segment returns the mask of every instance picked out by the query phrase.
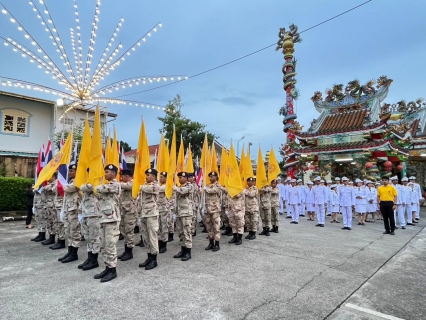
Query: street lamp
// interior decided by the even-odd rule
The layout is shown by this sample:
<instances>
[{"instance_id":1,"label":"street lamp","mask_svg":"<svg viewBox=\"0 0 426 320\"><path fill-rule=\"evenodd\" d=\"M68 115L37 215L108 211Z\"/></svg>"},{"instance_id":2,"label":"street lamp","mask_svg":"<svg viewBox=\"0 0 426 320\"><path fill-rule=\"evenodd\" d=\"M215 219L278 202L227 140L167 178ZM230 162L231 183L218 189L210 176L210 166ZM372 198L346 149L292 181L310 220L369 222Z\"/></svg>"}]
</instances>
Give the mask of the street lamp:
<instances>
[{"instance_id":1,"label":"street lamp","mask_svg":"<svg viewBox=\"0 0 426 320\"><path fill-rule=\"evenodd\" d=\"M244 136L238 140L237 145L237 158L239 154L239 142L246 137Z\"/></svg>"}]
</instances>

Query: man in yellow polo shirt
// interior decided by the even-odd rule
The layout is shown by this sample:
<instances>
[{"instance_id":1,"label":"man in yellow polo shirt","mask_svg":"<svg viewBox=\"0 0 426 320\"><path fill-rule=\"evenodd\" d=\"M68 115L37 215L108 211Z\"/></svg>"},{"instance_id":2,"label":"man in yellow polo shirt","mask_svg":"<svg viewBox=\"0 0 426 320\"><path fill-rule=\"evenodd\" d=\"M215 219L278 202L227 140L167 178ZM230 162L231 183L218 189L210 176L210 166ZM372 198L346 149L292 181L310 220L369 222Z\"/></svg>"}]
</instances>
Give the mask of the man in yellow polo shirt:
<instances>
[{"instance_id":1,"label":"man in yellow polo shirt","mask_svg":"<svg viewBox=\"0 0 426 320\"><path fill-rule=\"evenodd\" d=\"M383 186L378 187L377 196L377 201L379 209L383 216L385 230L384 234L388 234L395 235L394 231L395 229L395 224L394 211L396 207L395 203L397 203L398 193L395 187L389 184L389 177L382 177Z\"/></svg>"}]
</instances>

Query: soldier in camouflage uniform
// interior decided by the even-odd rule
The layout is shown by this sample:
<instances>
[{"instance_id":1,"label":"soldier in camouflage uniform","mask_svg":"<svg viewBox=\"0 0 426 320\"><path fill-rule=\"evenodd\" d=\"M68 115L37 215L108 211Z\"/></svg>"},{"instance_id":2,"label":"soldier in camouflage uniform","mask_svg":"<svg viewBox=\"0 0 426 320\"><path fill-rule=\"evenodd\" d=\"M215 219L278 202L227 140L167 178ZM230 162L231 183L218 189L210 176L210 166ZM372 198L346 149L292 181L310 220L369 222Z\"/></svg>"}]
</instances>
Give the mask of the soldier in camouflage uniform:
<instances>
[{"instance_id":1,"label":"soldier in camouflage uniform","mask_svg":"<svg viewBox=\"0 0 426 320\"><path fill-rule=\"evenodd\" d=\"M86 240L86 250L88 254L87 259L77 267L85 271L99 267L98 256L100 249L100 211L98 198L94 192L94 186L91 184L84 184L80 186L80 190L83 192L83 196L81 204L81 214L79 217L82 226L83 234Z\"/></svg>"},{"instance_id":2,"label":"soldier in camouflage uniform","mask_svg":"<svg viewBox=\"0 0 426 320\"><path fill-rule=\"evenodd\" d=\"M140 187L139 200L139 204L140 210L139 214L142 222L141 228L144 244L147 250L148 258L145 262L139 264L139 267L144 267L146 271L157 267L157 256L159 251L158 244L159 216L159 212L157 203L159 192L159 187L156 180L158 172L154 169L151 168L145 171L146 177L146 183Z\"/></svg>"},{"instance_id":3,"label":"soldier in camouflage uniform","mask_svg":"<svg viewBox=\"0 0 426 320\"><path fill-rule=\"evenodd\" d=\"M193 173L188 173L188 182L192 184L193 186L193 192L192 196L193 202L193 208L192 206L193 211L192 228L191 227L192 235L194 238L196 235L196 231L198 219L198 214L201 198L201 193L199 188L195 180L195 174Z\"/></svg>"},{"instance_id":4,"label":"soldier in camouflage uniform","mask_svg":"<svg viewBox=\"0 0 426 320\"><path fill-rule=\"evenodd\" d=\"M132 171L127 169L123 169L121 173L122 182L120 183L121 187L121 214L120 231L124 238L125 250L118 258L122 261L126 261L133 258L134 236L135 227L137 219L136 206L133 199L132 194L133 182L132 175Z\"/></svg>"},{"instance_id":5,"label":"soldier in camouflage uniform","mask_svg":"<svg viewBox=\"0 0 426 320\"><path fill-rule=\"evenodd\" d=\"M193 211L192 208L192 200L191 198L193 185L188 182L188 177L186 172L179 172L177 175L179 179L180 187L174 186L173 188L176 193L176 214L177 216L176 225L179 236L181 250L178 254L174 255L174 258L181 258L182 262L191 259L192 237L192 231L191 233Z\"/></svg>"},{"instance_id":6,"label":"soldier in camouflage uniform","mask_svg":"<svg viewBox=\"0 0 426 320\"><path fill-rule=\"evenodd\" d=\"M108 183L100 185L95 189L99 195L99 204L101 216L100 221L100 248L106 267L104 271L94 276L95 279L101 279L101 282L106 282L116 278L117 252L116 244L120 233L119 229L119 225L121 218L120 214L119 197L121 191L120 184L116 179L118 168L112 164L108 164L105 168L105 178Z\"/></svg>"},{"instance_id":7,"label":"soldier in camouflage uniform","mask_svg":"<svg viewBox=\"0 0 426 320\"><path fill-rule=\"evenodd\" d=\"M63 204L63 218L65 230L65 236L67 240L68 244L68 256L64 258L61 262L66 263L77 260L78 258L77 253L81 239L81 227L80 223L78 219L79 209L81 201L81 196L79 190L79 188L75 186L74 181L77 166L74 164L69 166L68 176L70 180L69 184L63 186L65 194Z\"/></svg>"},{"instance_id":8,"label":"soldier in camouflage uniform","mask_svg":"<svg viewBox=\"0 0 426 320\"><path fill-rule=\"evenodd\" d=\"M233 197L228 196L229 204L229 214L228 216L229 222L232 228L233 238L227 243L234 243L237 245L242 245L242 237L244 230L244 225L245 221L244 217L245 213L245 198L244 191Z\"/></svg>"},{"instance_id":9,"label":"soldier in camouflage uniform","mask_svg":"<svg viewBox=\"0 0 426 320\"><path fill-rule=\"evenodd\" d=\"M277 181L272 179L271 184L271 214L272 232L278 233L279 223L280 198L280 190L278 186L277 185Z\"/></svg>"},{"instance_id":10,"label":"soldier in camouflage uniform","mask_svg":"<svg viewBox=\"0 0 426 320\"><path fill-rule=\"evenodd\" d=\"M271 193L272 189L270 186L266 186L261 188L259 192L260 196L260 215L262 220L262 224L263 230L260 234L261 235L270 236L269 232L271 227Z\"/></svg>"},{"instance_id":11,"label":"soldier in camouflage uniform","mask_svg":"<svg viewBox=\"0 0 426 320\"><path fill-rule=\"evenodd\" d=\"M161 172L159 180L159 193L157 202L159 211L159 230L158 234L159 240L159 253L163 253L167 251L168 234L168 217L170 213L170 201L166 197L165 191L166 189L167 172Z\"/></svg>"},{"instance_id":12,"label":"soldier in camouflage uniform","mask_svg":"<svg viewBox=\"0 0 426 320\"><path fill-rule=\"evenodd\" d=\"M31 241L38 242L46 240L45 236L46 230L46 220L44 206L45 206L44 201L45 203L45 195L39 190L34 190L34 210L35 218L38 224L38 228L39 234L35 238L31 239Z\"/></svg>"},{"instance_id":13,"label":"soldier in camouflage uniform","mask_svg":"<svg viewBox=\"0 0 426 320\"><path fill-rule=\"evenodd\" d=\"M247 180L248 187L244 190L245 196L245 220L247 224L247 229L249 233L244 239L252 240L256 239L256 233L258 229L259 211L259 207L258 190L256 186L256 178L250 176Z\"/></svg>"},{"instance_id":14,"label":"soldier in camouflage uniform","mask_svg":"<svg viewBox=\"0 0 426 320\"><path fill-rule=\"evenodd\" d=\"M168 232L169 232L168 238L168 242L170 242L174 240L173 237L174 237L175 225L175 220L174 218L176 210L176 194L177 193L173 192L172 197L168 200L169 202L169 213L167 217Z\"/></svg>"},{"instance_id":15,"label":"soldier in camouflage uniform","mask_svg":"<svg viewBox=\"0 0 426 320\"><path fill-rule=\"evenodd\" d=\"M55 203L55 200L57 189L56 181L57 177L57 173L55 172L52 177L48 180L48 184L43 188L42 193L44 196L45 201L44 202L44 211L46 215L46 227L49 234L49 238L41 243L44 245L51 245L55 243L56 231L54 225L57 215Z\"/></svg>"},{"instance_id":16,"label":"soldier in camouflage uniform","mask_svg":"<svg viewBox=\"0 0 426 320\"><path fill-rule=\"evenodd\" d=\"M221 234L223 235L230 236L234 235L232 233L232 229L229 224L228 213L228 193L227 189L223 186L221 186L221 192L222 190L221 197L221 220L223 224L223 228L225 231Z\"/></svg>"},{"instance_id":17,"label":"soldier in camouflage uniform","mask_svg":"<svg viewBox=\"0 0 426 320\"><path fill-rule=\"evenodd\" d=\"M60 249L65 247L65 228L63 220L63 207L63 202L64 198L63 196L64 192L60 193L58 189L58 185L56 180L56 185L54 189L55 193L55 199L54 197L55 207L55 211L56 215L54 215L54 231L58 236L58 241L55 245L48 247L51 249L56 248Z\"/></svg>"},{"instance_id":18,"label":"soldier in camouflage uniform","mask_svg":"<svg viewBox=\"0 0 426 320\"><path fill-rule=\"evenodd\" d=\"M204 250L209 250L216 251L220 250L219 242L220 240L220 221L221 203L220 198L222 190L220 185L217 181L219 175L213 171L208 174L211 183L204 187L206 212L205 213L205 222L208 233L209 244Z\"/></svg>"}]
</instances>

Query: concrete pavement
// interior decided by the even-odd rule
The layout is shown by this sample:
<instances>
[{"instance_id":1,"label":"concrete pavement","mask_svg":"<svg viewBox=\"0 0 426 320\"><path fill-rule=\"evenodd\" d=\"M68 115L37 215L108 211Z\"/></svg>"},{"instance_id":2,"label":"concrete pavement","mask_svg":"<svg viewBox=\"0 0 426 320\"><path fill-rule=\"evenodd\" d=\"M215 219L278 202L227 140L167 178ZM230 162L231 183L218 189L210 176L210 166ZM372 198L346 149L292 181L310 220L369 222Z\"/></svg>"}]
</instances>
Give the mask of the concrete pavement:
<instances>
[{"instance_id":1,"label":"concrete pavement","mask_svg":"<svg viewBox=\"0 0 426 320\"><path fill-rule=\"evenodd\" d=\"M104 267L84 272L76 268L87 257L84 248L79 249L79 263L60 264L56 259L64 254L65 250L53 251L29 240L37 233L33 230L26 230L22 222L0 223L0 299L2 307L1 319L103 319L107 318L124 319L302 319L354 319L353 314L360 315L360 319L376 319L343 305L348 302L389 314L404 314L403 319L422 319L417 316L424 312L421 288L426 276L424 269L409 262L415 257L424 264L424 250L425 232L419 233L425 226L424 219L417 226L398 231L395 236L383 235L383 225L381 221L360 226L355 225L352 231L341 230L342 224L330 224L328 216L325 228L315 227L316 222L311 222L302 217L299 225L290 225L289 220L281 216L280 232L269 237L259 236L253 241L243 240L243 246L228 245L229 237L222 237L221 250L215 253L203 250L208 243L204 234L198 233L194 240L193 257L189 262L178 261L172 257L179 249L177 240L169 244L167 252L158 257L159 267L148 272L138 267L138 263L146 260L146 251L142 248L136 248L133 260L117 263L118 278L108 283L101 283L92 277ZM407 291L399 293L401 297L410 297L412 308L407 306L404 299L393 298L393 310L385 303L375 303L395 294L396 287ZM375 286L368 286L394 259L399 261L383 279L376 279ZM398 276L407 273L416 275L405 268L413 268L418 271L417 277L408 279ZM413 282L421 294L408 294ZM397 258L411 247L411 254ZM119 254L123 249L123 241L118 241ZM382 281L390 285L379 286Z\"/></svg>"}]
</instances>

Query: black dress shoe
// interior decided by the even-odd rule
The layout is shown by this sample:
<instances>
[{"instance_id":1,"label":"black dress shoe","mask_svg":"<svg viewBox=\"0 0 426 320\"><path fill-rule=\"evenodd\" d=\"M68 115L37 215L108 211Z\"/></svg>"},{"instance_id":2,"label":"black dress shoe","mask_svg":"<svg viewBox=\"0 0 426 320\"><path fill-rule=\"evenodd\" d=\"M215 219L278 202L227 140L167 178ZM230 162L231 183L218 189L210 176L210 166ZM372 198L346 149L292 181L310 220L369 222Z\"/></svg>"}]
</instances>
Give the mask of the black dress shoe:
<instances>
[{"instance_id":1,"label":"black dress shoe","mask_svg":"<svg viewBox=\"0 0 426 320\"><path fill-rule=\"evenodd\" d=\"M320 227L324 227L324 224L320 224Z\"/></svg>"},{"instance_id":2,"label":"black dress shoe","mask_svg":"<svg viewBox=\"0 0 426 320\"><path fill-rule=\"evenodd\" d=\"M345 228L348 230L351 230L351 228L349 227Z\"/></svg>"},{"instance_id":3,"label":"black dress shoe","mask_svg":"<svg viewBox=\"0 0 426 320\"><path fill-rule=\"evenodd\" d=\"M317 224L314 226L319 227L321 226L321 224Z\"/></svg>"},{"instance_id":4,"label":"black dress shoe","mask_svg":"<svg viewBox=\"0 0 426 320\"><path fill-rule=\"evenodd\" d=\"M395 233L396 232L392 231L391 230L390 235L395 235Z\"/></svg>"},{"instance_id":5,"label":"black dress shoe","mask_svg":"<svg viewBox=\"0 0 426 320\"><path fill-rule=\"evenodd\" d=\"M401 229L406 229L406 227L404 226L402 226Z\"/></svg>"},{"instance_id":6,"label":"black dress shoe","mask_svg":"<svg viewBox=\"0 0 426 320\"><path fill-rule=\"evenodd\" d=\"M395 229L399 229L399 228L395 226Z\"/></svg>"},{"instance_id":7,"label":"black dress shoe","mask_svg":"<svg viewBox=\"0 0 426 320\"><path fill-rule=\"evenodd\" d=\"M343 227L340 229L344 230L349 228L348 227Z\"/></svg>"},{"instance_id":8,"label":"black dress shoe","mask_svg":"<svg viewBox=\"0 0 426 320\"><path fill-rule=\"evenodd\" d=\"M384 231L386 232L383 232L383 234L390 234L392 232L388 231Z\"/></svg>"},{"instance_id":9,"label":"black dress shoe","mask_svg":"<svg viewBox=\"0 0 426 320\"><path fill-rule=\"evenodd\" d=\"M412 223L407 223L407 225L414 226L416 224Z\"/></svg>"},{"instance_id":10,"label":"black dress shoe","mask_svg":"<svg viewBox=\"0 0 426 320\"><path fill-rule=\"evenodd\" d=\"M294 222L294 224L298 224L298 222Z\"/></svg>"}]
</instances>

